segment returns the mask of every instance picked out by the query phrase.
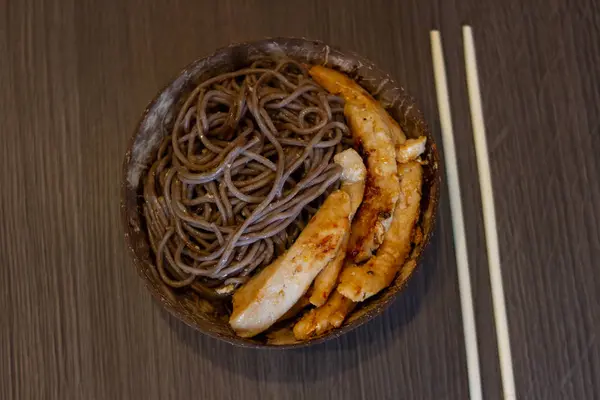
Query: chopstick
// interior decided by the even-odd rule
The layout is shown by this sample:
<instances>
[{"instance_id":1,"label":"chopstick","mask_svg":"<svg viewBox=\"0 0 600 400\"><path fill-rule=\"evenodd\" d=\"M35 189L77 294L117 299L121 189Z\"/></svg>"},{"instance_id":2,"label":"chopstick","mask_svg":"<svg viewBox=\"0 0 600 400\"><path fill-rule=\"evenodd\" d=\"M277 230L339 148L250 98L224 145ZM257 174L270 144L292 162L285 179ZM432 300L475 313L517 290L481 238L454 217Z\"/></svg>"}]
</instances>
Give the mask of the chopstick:
<instances>
[{"instance_id":1,"label":"chopstick","mask_svg":"<svg viewBox=\"0 0 600 400\"><path fill-rule=\"evenodd\" d=\"M482 106L481 93L479 85L478 71L472 30L470 26L463 26L463 37L467 84L476 156L478 169L483 212L483 217L490 279L500 367L504 395L504 399L517 399L516 395L505 300L501 269L493 193Z\"/></svg>"},{"instance_id":2,"label":"chopstick","mask_svg":"<svg viewBox=\"0 0 600 400\"><path fill-rule=\"evenodd\" d=\"M470 396L471 400L482 400L482 392L476 330L466 239L456 154L445 66L440 33L439 31L432 31L430 34L434 73L441 127L448 188L449 189L456 262L458 271L458 279L467 363L467 368Z\"/></svg>"}]
</instances>

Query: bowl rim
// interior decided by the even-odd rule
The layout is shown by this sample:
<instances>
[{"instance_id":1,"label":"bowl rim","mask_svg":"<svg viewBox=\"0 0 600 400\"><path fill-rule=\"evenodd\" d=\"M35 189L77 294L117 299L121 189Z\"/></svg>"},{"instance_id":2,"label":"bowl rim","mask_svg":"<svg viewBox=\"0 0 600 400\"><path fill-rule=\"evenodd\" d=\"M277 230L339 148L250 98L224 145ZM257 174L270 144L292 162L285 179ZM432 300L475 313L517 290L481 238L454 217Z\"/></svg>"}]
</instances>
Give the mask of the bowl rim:
<instances>
[{"instance_id":1,"label":"bowl rim","mask_svg":"<svg viewBox=\"0 0 600 400\"><path fill-rule=\"evenodd\" d=\"M183 68L158 90L152 99L147 103L136 124L133 132L128 139L126 152L122 165L120 185L120 211L125 243L137 273L152 296L168 313L195 330L210 337L244 348L283 350L302 348L319 344L339 337L363 325L384 313L404 290L414 273L421 265L424 253L428 247L435 230L439 205L442 174L438 150L430 129L421 110L412 96L387 73L380 69L371 61L357 53L331 46L319 40L308 39L303 37L284 37L278 36L248 41L236 42L218 48L209 54L195 59ZM128 174L134 145L148 114L162 94L166 91L181 77L198 64L230 49L245 46L257 46L262 43L269 42L281 43L287 41L300 41L322 46L340 52L343 56L352 58L382 76L396 89L402 91L405 98L415 105L412 110L423 134L426 135L430 144L435 173L429 185L430 189L429 197L431 214L429 234L424 235L419 253L413 259L416 265L406 278L398 287L393 283L382 291L378 296L391 288L395 290L388 298L381 299L375 308L327 333L301 342L279 345L251 341L251 339L235 336L231 337L203 329L178 309L166 302L164 298L151 284L144 272L144 262L135 250L131 230L136 228L129 223L130 210L127 205L128 186ZM144 184L138 183L137 190ZM425 210L421 210L421 219ZM134 211L140 215L139 210Z\"/></svg>"}]
</instances>

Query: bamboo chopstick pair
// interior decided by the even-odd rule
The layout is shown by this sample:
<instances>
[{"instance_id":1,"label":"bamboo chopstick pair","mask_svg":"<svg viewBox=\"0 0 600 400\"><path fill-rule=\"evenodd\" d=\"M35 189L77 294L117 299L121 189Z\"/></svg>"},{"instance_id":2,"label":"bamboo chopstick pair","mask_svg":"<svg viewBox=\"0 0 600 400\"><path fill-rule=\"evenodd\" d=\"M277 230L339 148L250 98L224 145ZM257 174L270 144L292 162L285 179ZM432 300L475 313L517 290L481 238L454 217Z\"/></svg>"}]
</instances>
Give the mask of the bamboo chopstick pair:
<instances>
[{"instance_id":1,"label":"bamboo chopstick pair","mask_svg":"<svg viewBox=\"0 0 600 400\"><path fill-rule=\"evenodd\" d=\"M504 399L517 400L516 394L508 327L499 253L493 194L478 74L472 28L468 26L463 26L463 36L468 94L481 193L486 244L500 367ZM455 147L444 59L440 31L431 31L430 37L437 97L441 126L453 229L465 343L470 396L472 400L482 399L482 391L476 330L462 206Z\"/></svg>"}]
</instances>

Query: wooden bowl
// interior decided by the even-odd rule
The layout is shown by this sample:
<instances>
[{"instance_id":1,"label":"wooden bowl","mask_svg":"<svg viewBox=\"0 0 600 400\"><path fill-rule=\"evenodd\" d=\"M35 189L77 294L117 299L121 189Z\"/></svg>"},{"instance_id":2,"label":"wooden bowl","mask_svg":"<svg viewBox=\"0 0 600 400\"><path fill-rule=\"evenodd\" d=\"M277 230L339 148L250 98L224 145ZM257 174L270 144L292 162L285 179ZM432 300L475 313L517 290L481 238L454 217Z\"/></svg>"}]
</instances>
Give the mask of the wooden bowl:
<instances>
[{"instance_id":1,"label":"wooden bowl","mask_svg":"<svg viewBox=\"0 0 600 400\"><path fill-rule=\"evenodd\" d=\"M126 242L133 256L135 268L156 300L172 314L190 326L207 335L240 346L260 348L294 348L319 343L339 336L363 324L383 312L400 292L415 268L432 234L439 195L440 181L439 163L437 149L422 115L412 98L384 72L362 57L350 52L343 52L320 42L294 38L275 38L249 43L233 44L187 66L171 83L166 86L146 108L130 141L124 160L121 193L121 210ZM393 284L378 295L367 300L354 310L340 328L310 340L283 346L276 346L256 338L240 338L231 330L223 305L201 298L191 290L174 290L163 283L156 272L154 256L151 250L141 206L142 200L143 178L165 133L170 131L184 99L197 84L220 73L236 70L248 65L251 61L267 55L284 56L306 63L324 65L347 73L376 97L399 123L408 137L428 136L425 158L423 195L420 220L418 225L422 232L422 240L415 247Z\"/></svg>"}]
</instances>

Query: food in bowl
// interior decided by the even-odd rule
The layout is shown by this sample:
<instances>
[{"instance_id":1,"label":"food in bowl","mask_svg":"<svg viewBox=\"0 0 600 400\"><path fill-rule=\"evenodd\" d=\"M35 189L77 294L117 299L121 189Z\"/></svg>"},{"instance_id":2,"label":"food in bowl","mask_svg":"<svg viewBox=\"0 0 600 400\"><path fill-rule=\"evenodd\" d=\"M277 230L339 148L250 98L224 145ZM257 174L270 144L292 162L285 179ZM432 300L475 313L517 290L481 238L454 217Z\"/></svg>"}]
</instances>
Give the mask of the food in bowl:
<instances>
[{"instance_id":1,"label":"food in bowl","mask_svg":"<svg viewBox=\"0 0 600 400\"><path fill-rule=\"evenodd\" d=\"M146 175L143 187L143 211L158 274L165 284L174 288L188 288L207 298L231 299L230 326L242 338L265 334L274 344L286 340L306 340L339 327L356 305L381 291L390 284L408 257L419 230L414 229L419 217L422 179L421 155L425 149L425 137L407 139L397 123L369 93L346 75L326 67L305 65L286 58L263 58L242 69L217 75L198 84L184 101L170 133L166 134Z\"/></svg>"}]
</instances>

